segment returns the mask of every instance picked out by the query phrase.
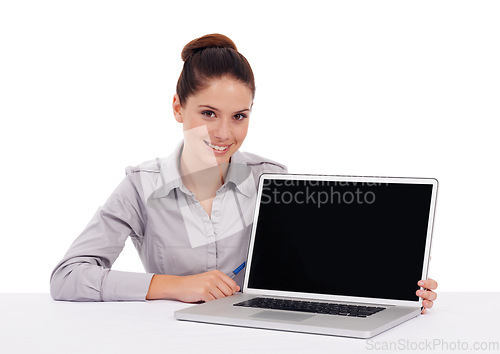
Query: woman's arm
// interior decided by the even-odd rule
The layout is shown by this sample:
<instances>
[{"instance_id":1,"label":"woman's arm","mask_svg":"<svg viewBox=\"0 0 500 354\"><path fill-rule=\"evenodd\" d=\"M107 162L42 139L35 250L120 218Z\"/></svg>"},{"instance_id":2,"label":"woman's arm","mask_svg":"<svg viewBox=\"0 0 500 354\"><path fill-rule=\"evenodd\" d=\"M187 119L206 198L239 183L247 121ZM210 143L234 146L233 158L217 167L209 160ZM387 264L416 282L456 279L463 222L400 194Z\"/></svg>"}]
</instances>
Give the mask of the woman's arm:
<instances>
[{"instance_id":1,"label":"woman's arm","mask_svg":"<svg viewBox=\"0 0 500 354\"><path fill-rule=\"evenodd\" d=\"M71 246L64 257L55 268L50 278L50 288L51 296L56 300L79 301L97 301L144 300L153 274L126 272L111 270L112 265L124 247L126 239L131 235L143 235L144 227L144 213L142 203L135 187L128 174L107 200L103 206L98 209L89 223Z\"/></svg>"},{"instance_id":2,"label":"woman's arm","mask_svg":"<svg viewBox=\"0 0 500 354\"><path fill-rule=\"evenodd\" d=\"M145 299L173 299L188 302L210 301L235 294L240 288L233 279L218 270L214 270L204 273L187 276L178 276L155 274L152 279Z\"/></svg>"}]
</instances>

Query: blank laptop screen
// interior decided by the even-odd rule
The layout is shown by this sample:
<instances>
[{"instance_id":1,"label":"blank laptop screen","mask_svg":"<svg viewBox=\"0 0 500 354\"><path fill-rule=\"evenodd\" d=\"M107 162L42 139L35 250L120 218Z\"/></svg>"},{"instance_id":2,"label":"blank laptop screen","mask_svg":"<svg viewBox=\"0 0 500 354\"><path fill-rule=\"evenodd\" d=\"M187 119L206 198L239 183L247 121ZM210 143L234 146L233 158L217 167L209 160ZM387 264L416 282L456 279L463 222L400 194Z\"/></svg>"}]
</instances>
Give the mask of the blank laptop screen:
<instances>
[{"instance_id":1,"label":"blank laptop screen","mask_svg":"<svg viewBox=\"0 0 500 354\"><path fill-rule=\"evenodd\" d=\"M296 292L351 296L417 301L416 292L422 273L432 191L432 184L374 183L327 181L265 179L261 197L248 285L252 288Z\"/></svg>"}]
</instances>

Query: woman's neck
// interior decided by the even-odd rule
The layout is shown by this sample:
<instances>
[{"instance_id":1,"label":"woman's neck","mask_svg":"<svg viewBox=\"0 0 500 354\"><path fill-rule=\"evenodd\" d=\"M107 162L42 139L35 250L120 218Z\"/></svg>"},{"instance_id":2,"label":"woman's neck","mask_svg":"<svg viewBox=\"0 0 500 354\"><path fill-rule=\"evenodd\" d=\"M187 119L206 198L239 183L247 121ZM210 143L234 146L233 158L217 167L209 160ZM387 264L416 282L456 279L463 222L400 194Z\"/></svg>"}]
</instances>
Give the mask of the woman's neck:
<instances>
[{"instance_id":1,"label":"woman's neck","mask_svg":"<svg viewBox=\"0 0 500 354\"><path fill-rule=\"evenodd\" d=\"M184 185L192 192L193 192L199 201L211 198L215 196L216 192L223 184L229 165L226 163L219 165L214 157L213 161L207 162L202 160L197 156L190 153L191 152L183 148L180 158L179 168Z\"/></svg>"}]
</instances>

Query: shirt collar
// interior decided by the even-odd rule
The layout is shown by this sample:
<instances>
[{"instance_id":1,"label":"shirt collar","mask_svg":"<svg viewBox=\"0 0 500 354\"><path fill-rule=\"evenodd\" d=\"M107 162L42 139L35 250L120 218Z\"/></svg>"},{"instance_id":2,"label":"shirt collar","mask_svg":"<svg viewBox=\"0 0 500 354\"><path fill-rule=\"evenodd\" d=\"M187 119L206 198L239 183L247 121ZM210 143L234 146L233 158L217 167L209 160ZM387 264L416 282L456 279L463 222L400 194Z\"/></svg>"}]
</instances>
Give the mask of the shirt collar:
<instances>
[{"instance_id":1,"label":"shirt collar","mask_svg":"<svg viewBox=\"0 0 500 354\"><path fill-rule=\"evenodd\" d=\"M250 197L255 190L255 186L253 183L253 178L251 178L251 169L248 165L240 151L236 151L232 156L228 172L227 173L225 183L228 184L233 184L237 190L245 196Z\"/></svg>"},{"instance_id":2,"label":"shirt collar","mask_svg":"<svg viewBox=\"0 0 500 354\"><path fill-rule=\"evenodd\" d=\"M176 188L181 190L188 195L194 194L188 190L183 184L179 168L179 163L183 145L183 140L177 146L171 155L163 159L156 159L160 170L160 177L157 182L155 190L152 196L154 198L159 198L168 196L169 193Z\"/></svg>"},{"instance_id":3,"label":"shirt collar","mask_svg":"<svg viewBox=\"0 0 500 354\"><path fill-rule=\"evenodd\" d=\"M195 195L183 184L180 172L180 158L183 146L183 140L177 146L172 154L162 160L158 159L157 162L160 168L160 177L157 182L155 190L152 195L153 198L159 198L167 196L176 188L188 195ZM255 187L252 182L251 174L251 170L240 151L236 151L231 157L229 168L226 177L224 185L234 185L237 190L245 196L250 197Z\"/></svg>"}]
</instances>

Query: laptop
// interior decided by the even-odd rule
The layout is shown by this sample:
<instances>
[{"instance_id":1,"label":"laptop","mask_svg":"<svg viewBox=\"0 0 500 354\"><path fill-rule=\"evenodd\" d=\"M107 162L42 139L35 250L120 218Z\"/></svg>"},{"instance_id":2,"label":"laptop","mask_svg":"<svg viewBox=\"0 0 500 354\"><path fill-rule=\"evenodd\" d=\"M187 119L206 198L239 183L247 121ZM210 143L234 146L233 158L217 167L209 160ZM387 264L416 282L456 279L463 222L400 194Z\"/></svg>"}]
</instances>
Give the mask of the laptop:
<instances>
[{"instance_id":1,"label":"laptop","mask_svg":"<svg viewBox=\"0 0 500 354\"><path fill-rule=\"evenodd\" d=\"M260 178L242 291L232 296L193 306L175 312L175 319L218 324L360 338L369 338L420 315L423 301L416 295L418 279L427 279L438 180L429 178L408 178L277 174L263 174Z\"/></svg>"}]
</instances>

